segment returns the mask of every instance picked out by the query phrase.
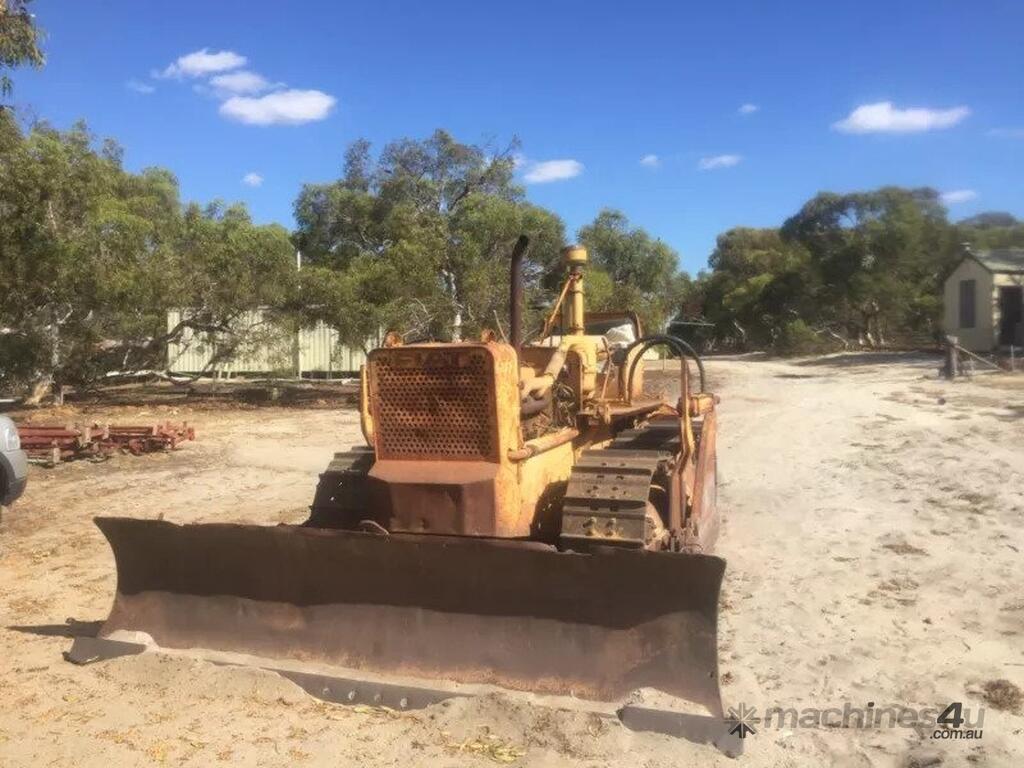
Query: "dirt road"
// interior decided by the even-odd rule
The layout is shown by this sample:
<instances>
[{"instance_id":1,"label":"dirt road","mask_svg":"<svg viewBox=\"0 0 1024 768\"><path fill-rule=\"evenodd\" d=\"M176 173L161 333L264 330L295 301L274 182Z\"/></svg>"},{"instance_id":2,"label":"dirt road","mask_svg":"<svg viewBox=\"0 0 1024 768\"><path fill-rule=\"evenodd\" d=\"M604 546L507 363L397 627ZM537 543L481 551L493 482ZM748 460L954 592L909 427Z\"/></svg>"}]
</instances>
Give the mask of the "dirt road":
<instances>
[{"instance_id":1,"label":"dirt road","mask_svg":"<svg viewBox=\"0 0 1024 768\"><path fill-rule=\"evenodd\" d=\"M990 380L951 384L935 380L933 359L851 356L798 362L715 360L708 364L712 383L722 397L719 451L725 524L719 551L728 561L719 644L726 705L794 709L804 725L757 723L739 763L703 747L577 714L553 711L500 695L400 714L323 704L272 674L150 655L77 668L60 659L70 642L65 618L94 623L107 615L114 587L113 561L90 516L103 512L186 521L297 521L303 519L314 481L333 450L358 442L358 419L352 411L283 409L119 409L110 420L186 418L196 424L200 440L174 453L33 470L26 496L0 524L0 766L284 765L307 766L387 765L478 766L504 762L526 765L845 765L849 766L1020 765L1024 760L1024 716L991 706L1015 707L1012 687L984 686L999 678L1024 687L1024 386ZM938 708L961 701L974 722L985 706L981 740L937 741L911 727L860 728L854 712L845 726L811 725L818 710L869 707Z\"/></svg>"}]
</instances>

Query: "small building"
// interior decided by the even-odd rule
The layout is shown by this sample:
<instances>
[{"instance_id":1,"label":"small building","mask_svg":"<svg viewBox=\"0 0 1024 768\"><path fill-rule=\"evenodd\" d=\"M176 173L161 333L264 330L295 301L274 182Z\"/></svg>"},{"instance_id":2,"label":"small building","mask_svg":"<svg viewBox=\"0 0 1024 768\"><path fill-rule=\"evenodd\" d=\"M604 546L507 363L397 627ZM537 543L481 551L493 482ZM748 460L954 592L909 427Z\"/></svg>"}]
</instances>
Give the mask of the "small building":
<instances>
[{"instance_id":1,"label":"small building","mask_svg":"<svg viewBox=\"0 0 1024 768\"><path fill-rule=\"evenodd\" d=\"M1011 248L973 251L968 248L959 264L946 279L944 286L944 309L943 328L946 334L957 337L961 346L970 350L982 352L1013 346L1024 346L1024 248Z\"/></svg>"}]
</instances>

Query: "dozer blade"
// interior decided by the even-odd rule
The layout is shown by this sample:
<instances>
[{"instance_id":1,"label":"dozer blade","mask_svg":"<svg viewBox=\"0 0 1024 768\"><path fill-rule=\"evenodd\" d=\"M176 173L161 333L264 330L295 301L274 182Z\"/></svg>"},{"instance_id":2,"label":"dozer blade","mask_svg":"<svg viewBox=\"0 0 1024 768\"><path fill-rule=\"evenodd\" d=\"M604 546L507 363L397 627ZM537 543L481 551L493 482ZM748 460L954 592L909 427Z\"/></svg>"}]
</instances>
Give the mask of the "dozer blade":
<instances>
[{"instance_id":1,"label":"dozer blade","mask_svg":"<svg viewBox=\"0 0 1024 768\"><path fill-rule=\"evenodd\" d=\"M99 635L103 638L119 630L142 631L164 648L198 648L325 663L382 673L469 683L487 683L513 689L615 702L639 688L651 687L702 706L710 716L722 717L717 671L717 606L725 561L713 556L616 550L591 554L561 553L540 544L463 538L383 535L288 526L217 524L185 525L125 518L95 519L112 546L119 580L113 608Z\"/></svg>"}]
</instances>

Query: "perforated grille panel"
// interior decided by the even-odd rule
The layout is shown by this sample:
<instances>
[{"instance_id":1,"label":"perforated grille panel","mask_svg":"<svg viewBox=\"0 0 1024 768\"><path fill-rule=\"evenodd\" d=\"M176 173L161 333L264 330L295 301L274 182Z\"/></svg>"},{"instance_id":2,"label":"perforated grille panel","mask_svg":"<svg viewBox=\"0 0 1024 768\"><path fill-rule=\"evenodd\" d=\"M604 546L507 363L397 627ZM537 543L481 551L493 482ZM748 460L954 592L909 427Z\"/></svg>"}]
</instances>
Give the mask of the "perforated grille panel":
<instances>
[{"instance_id":1,"label":"perforated grille panel","mask_svg":"<svg viewBox=\"0 0 1024 768\"><path fill-rule=\"evenodd\" d=\"M375 353L371 370L376 383L375 424L378 454L381 458L414 459L491 460L496 453L491 388L493 361L484 350L452 350L399 348Z\"/></svg>"}]
</instances>

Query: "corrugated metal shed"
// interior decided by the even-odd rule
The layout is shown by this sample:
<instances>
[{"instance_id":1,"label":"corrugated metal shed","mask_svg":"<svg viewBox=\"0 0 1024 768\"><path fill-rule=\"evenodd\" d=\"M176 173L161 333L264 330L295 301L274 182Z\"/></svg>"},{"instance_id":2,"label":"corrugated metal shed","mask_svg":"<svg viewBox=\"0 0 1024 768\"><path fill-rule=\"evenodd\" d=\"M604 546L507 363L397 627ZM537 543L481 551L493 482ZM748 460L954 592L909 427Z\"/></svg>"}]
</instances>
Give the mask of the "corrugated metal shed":
<instances>
[{"instance_id":1,"label":"corrugated metal shed","mask_svg":"<svg viewBox=\"0 0 1024 768\"><path fill-rule=\"evenodd\" d=\"M1003 248L1001 249L982 250L976 252L970 251L969 253L991 271L996 272L1002 272L1015 274L1024 273L1024 248Z\"/></svg>"},{"instance_id":2,"label":"corrugated metal shed","mask_svg":"<svg viewBox=\"0 0 1024 768\"><path fill-rule=\"evenodd\" d=\"M321 375L345 374L358 371L366 358L362 349L339 345L337 331L323 323L295 332L273 325L259 309L247 313L238 320L242 327L259 328L258 341L213 367L211 373L228 374L255 373L294 376L299 372ZM217 351L217 339L207 334L195 334L187 328L180 341L168 345L168 369L175 373L196 373L204 370ZM167 316L167 326L170 331L181 321L181 310L170 310ZM370 349L380 344L380 339L370 339L366 346Z\"/></svg>"}]
</instances>

